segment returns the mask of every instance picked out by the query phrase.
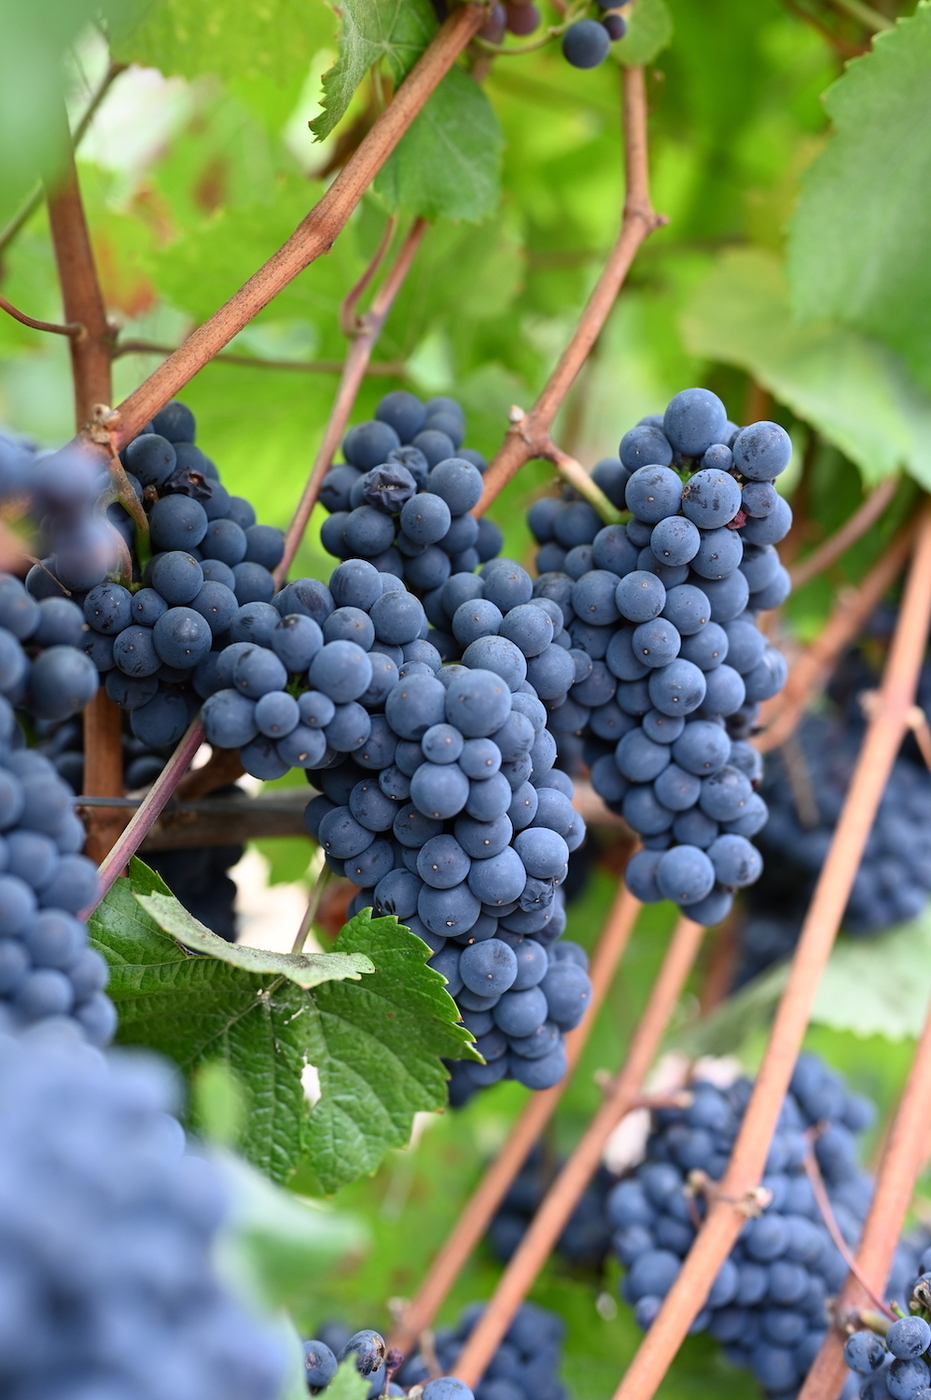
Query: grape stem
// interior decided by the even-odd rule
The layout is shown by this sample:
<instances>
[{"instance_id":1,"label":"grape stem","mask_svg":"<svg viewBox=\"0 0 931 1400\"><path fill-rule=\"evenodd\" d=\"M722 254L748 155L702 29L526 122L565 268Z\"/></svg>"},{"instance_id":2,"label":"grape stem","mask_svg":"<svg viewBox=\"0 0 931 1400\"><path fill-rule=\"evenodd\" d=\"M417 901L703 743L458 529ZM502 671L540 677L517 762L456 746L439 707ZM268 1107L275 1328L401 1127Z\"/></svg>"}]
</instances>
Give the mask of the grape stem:
<instances>
[{"instance_id":1,"label":"grape stem","mask_svg":"<svg viewBox=\"0 0 931 1400\"><path fill-rule=\"evenodd\" d=\"M400 1318L390 1343L409 1352L426 1329L430 1327L475 1248L486 1234L490 1222L531 1151L551 1119L576 1067L631 935L641 906L622 883L595 948L590 970L593 997L582 1023L566 1035L567 1073L555 1087L532 1094L498 1154L490 1164L444 1242L416 1296L400 1308Z\"/></svg>"},{"instance_id":2,"label":"grape stem","mask_svg":"<svg viewBox=\"0 0 931 1400\"><path fill-rule=\"evenodd\" d=\"M72 337L79 337L86 334L86 329L82 322L71 322L63 324L44 321L33 318L18 309L4 297L0 295L0 308L17 321L30 328L47 333Z\"/></svg>"},{"instance_id":3,"label":"grape stem","mask_svg":"<svg viewBox=\"0 0 931 1400\"><path fill-rule=\"evenodd\" d=\"M680 918L613 1088L551 1186L505 1270L485 1310L453 1368L454 1375L475 1389L518 1309L548 1259L571 1214L599 1166L603 1149L610 1135L638 1097L701 946L706 930L686 918Z\"/></svg>"},{"instance_id":4,"label":"grape stem","mask_svg":"<svg viewBox=\"0 0 931 1400\"><path fill-rule=\"evenodd\" d=\"M569 342L532 409L508 430L504 443L485 474L483 493L474 513L481 515L516 473L530 458L546 457L553 421L603 328L640 246L652 232L669 221L653 210L649 192L646 86L642 67L623 69L624 145L626 196L620 233Z\"/></svg>"},{"instance_id":5,"label":"grape stem","mask_svg":"<svg viewBox=\"0 0 931 1400\"><path fill-rule=\"evenodd\" d=\"M611 502L580 463L557 446L548 436L547 445L542 454L554 464L560 476L591 504L606 524L619 524L626 518Z\"/></svg>"},{"instance_id":6,"label":"grape stem","mask_svg":"<svg viewBox=\"0 0 931 1400\"><path fill-rule=\"evenodd\" d=\"M913 703L931 618L931 508L925 507L919 521L919 534L882 683L882 704L868 726L833 838L804 921L787 982L775 1016L766 1049L721 1186L722 1193L737 1199L758 1184L817 992L883 792L907 726L907 714ZM614 1400L647 1400L654 1395L701 1307L715 1276L737 1240L744 1220L724 1198L711 1202L705 1222L661 1308L615 1392Z\"/></svg>"},{"instance_id":7,"label":"grape stem","mask_svg":"<svg viewBox=\"0 0 931 1400\"><path fill-rule=\"evenodd\" d=\"M391 221L369 267L344 301L341 322L350 342L333 406L309 476L285 536L284 554L274 573L276 587L281 587L306 531L322 482L344 433L376 342L407 275L428 226L426 219L418 218L412 224L368 311L360 315L354 311L359 298L385 256L394 227Z\"/></svg>"},{"instance_id":8,"label":"grape stem","mask_svg":"<svg viewBox=\"0 0 931 1400\"><path fill-rule=\"evenodd\" d=\"M860 1284L867 1298L880 1313L892 1319L895 1315L873 1289L861 1271L840 1230L817 1161L814 1149L814 1141L817 1136L817 1129L807 1131L808 1147L803 1162L803 1166L810 1183L815 1200L831 1239L850 1271Z\"/></svg>"},{"instance_id":9,"label":"grape stem","mask_svg":"<svg viewBox=\"0 0 931 1400\"><path fill-rule=\"evenodd\" d=\"M285 244L222 306L202 325L122 403L121 446L131 438L296 276L331 247L374 178L454 62L487 18L486 5L470 2L455 7L342 170Z\"/></svg>"},{"instance_id":10,"label":"grape stem","mask_svg":"<svg viewBox=\"0 0 931 1400\"><path fill-rule=\"evenodd\" d=\"M116 502L123 506L134 522L136 534L136 551L141 566L147 562L150 555L150 534L147 515L141 502L133 489L115 446L115 439L119 425L119 414L104 404L96 404L93 409L91 422L87 429L87 436L94 444L100 446L107 456L107 467L111 480L111 490L105 494L109 499L101 499L101 507ZM132 582L132 568L130 564L129 579Z\"/></svg>"},{"instance_id":11,"label":"grape stem","mask_svg":"<svg viewBox=\"0 0 931 1400\"><path fill-rule=\"evenodd\" d=\"M332 872L329 867L324 864L317 875L311 888L307 904L292 946L292 954L298 954L302 953L309 933L317 916L323 896L331 878Z\"/></svg>"},{"instance_id":12,"label":"grape stem","mask_svg":"<svg viewBox=\"0 0 931 1400\"><path fill-rule=\"evenodd\" d=\"M507 46L489 41L477 35L472 43L483 52L494 56L511 57L538 51L564 32L571 24L584 15L588 8L588 0L571 8L563 7L564 18L560 24L548 26L543 36L524 45Z\"/></svg>"},{"instance_id":13,"label":"grape stem","mask_svg":"<svg viewBox=\"0 0 931 1400\"><path fill-rule=\"evenodd\" d=\"M343 299L340 310L340 327L343 334L349 339L363 331L362 319L357 313L358 303L376 275L392 244L397 227L397 217L393 215L387 219L384 231L375 252L362 275Z\"/></svg>"}]
</instances>

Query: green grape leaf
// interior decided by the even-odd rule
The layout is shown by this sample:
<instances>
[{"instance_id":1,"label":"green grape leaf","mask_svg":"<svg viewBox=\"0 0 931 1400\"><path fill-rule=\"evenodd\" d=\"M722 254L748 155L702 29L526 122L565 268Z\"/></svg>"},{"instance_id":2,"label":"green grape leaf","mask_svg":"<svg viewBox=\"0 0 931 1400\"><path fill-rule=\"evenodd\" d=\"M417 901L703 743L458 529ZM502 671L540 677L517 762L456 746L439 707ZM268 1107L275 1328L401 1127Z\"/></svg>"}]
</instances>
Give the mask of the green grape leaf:
<instances>
[{"instance_id":1,"label":"green grape leaf","mask_svg":"<svg viewBox=\"0 0 931 1400\"><path fill-rule=\"evenodd\" d=\"M117 881L90 921L91 940L111 964L110 992L119 1012L118 1041L149 1047L173 1059L191 1079L205 1065L220 1060L243 1088L248 1107L239 1144L241 1153L275 1180L285 1181L309 1149L311 1169L328 1192L377 1166L388 1149L406 1145L415 1112L442 1108L446 1101L445 1058L478 1057L440 974L425 965L430 949L392 917L373 919L369 910L359 913L343 930L327 960L332 980L301 986L305 971L269 954L254 961L245 949L217 948L209 931L199 932L177 911L165 916L171 897L158 877L134 859L128 878ZM320 1098L311 1109L301 1080L307 1066L317 1069ZM181 929L183 941L159 924ZM359 978L364 964L375 970Z\"/></svg>"},{"instance_id":2,"label":"green grape leaf","mask_svg":"<svg viewBox=\"0 0 931 1400\"><path fill-rule=\"evenodd\" d=\"M493 212L498 200L503 137L494 111L481 87L464 71L455 67L449 71L378 174L374 185L392 211L400 208L428 219L443 218L477 223Z\"/></svg>"},{"instance_id":3,"label":"green grape leaf","mask_svg":"<svg viewBox=\"0 0 931 1400\"><path fill-rule=\"evenodd\" d=\"M396 83L400 82L422 53L437 27L435 12L428 0L341 0L339 12L341 18L338 61L323 77L322 113L309 124L317 140L323 140L334 128L346 112L354 92L372 65L384 58Z\"/></svg>"},{"instance_id":4,"label":"green grape leaf","mask_svg":"<svg viewBox=\"0 0 931 1400\"><path fill-rule=\"evenodd\" d=\"M627 32L622 39L612 46L612 52L624 66L638 66L650 63L670 44L673 34L673 21L665 0L637 0L629 14Z\"/></svg>"},{"instance_id":5,"label":"green grape leaf","mask_svg":"<svg viewBox=\"0 0 931 1400\"><path fill-rule=\"evenodd\" d=\"M724 255L709 276L697 286L681 319L685 344L695 354L745 369L857 464L868 485L904 469L924 487L931 487L931 398L922 391L898 356L877 341L853 329L826 322L800 324L793 319L782 269L773 256L760 250L735 250Z\"/></svg>"},{"instance_id":6,"label":"green grape leaf","mask_svg":"<svg viewBox=\"0 0 931 1400\"><path fill-rule=\"evenodd\" d=\"M342 1363L326 1390L327 1400L364 1400L369 1392L369 1380L361 1375L357 1370L353 1361L349 1359Z\"/></svg>"},{"instance_id":7,"label":"green grape leaf","mask_svg":"<svg viewBox=\"0 0 931 1400\"><path fill-rule=\"evenodd\" d=\"M919 917L872 939L839 938L817 989L810 1022L863 1037L880 1036L892 1041L920 1036L931 997L931 905ZM734 1053L757 1031L769 1023L788 980L788 963L781 963L756 977L712 1014L677 1035L676 1046L693 1057Z\"/></svg>"},{"instance_id":8,"label":"green grape leaf","mask_svg":"<svg viewBox=\"0 0 931 1400\"><path fill-rule=\"evenodd\" d=\"M802 195L790 227L788 264L794 308L805 319L834 318L875 336L900 353L923 384L931 389L931 277L927 249L931 234L931 203L927 196L931 170L931 6L921 3L912 17L900 19L894 29L876 35L870 53L850 63L844 75L827 91L824 101L835 131L804 177Z\"/></svg>"},{"instance_id":9,"label":"green grape leaf","mask_svg":"<svg viewBox=\"0 0 931 1400\"><path fill-rule=\"evenodd\" d=\"M307 1133L311 1163L320 1183L329 1193L362 1173L374 1171L387 1147L406 1144L414 1110L441 1108L446 1100L446 1074L439 1057L480 1058L470 1047L470 1033L455 1023L459 1016L439 974L423 965L424 943L393 918L371 918L371 911L361 911L342 930L333 948L346 954L366 948L378 971L358 985L331 983L320 987L314 996L320 1013L308 1054L319 1075L321 1095L311 1114Z\"/></svg>"},{"instance_id":10,"label":"green grape leaf","mask_svg":"<svg viewBox=\"0 0 931 1400\"><path fill-rule=\"evenodd\" d=\"M261 4L235 5L229 0L161 0L147 7L142 23L118 38L114 46L116 58L159 68L165 74L194 78L209 73L237 82L264 74L280 85L303 79L317 49L334 41L333 15L316 0L262 0Z\"/></svg>"},{"instance_id":11,"label":"green grape leaf","mask_svg":"<svg viewBox=\"0 0 931 1400\"><path fill-rule=\"evenodd\" d=\"M186 910L174 896L157 893L135 894L136 899L160 929L174 937L187 948L213 957L253 974L280 974L304 988L311 988L331 979L358 978L363 974L376 971L371 960L363 954L282 954L252 947L231 944L208 929Z\"/></svg>"}]
</instances>

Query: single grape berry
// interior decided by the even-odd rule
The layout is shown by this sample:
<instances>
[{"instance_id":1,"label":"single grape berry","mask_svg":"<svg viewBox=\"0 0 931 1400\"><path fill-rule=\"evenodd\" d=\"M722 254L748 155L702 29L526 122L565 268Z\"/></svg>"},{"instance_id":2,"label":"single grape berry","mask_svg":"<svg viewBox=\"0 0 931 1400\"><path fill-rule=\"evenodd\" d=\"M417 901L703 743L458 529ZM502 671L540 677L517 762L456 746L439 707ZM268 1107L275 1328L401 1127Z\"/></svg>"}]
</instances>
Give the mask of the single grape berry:
<instances>
[{"instance_id":1,"label":"single grape berry","mask_svg":"<svg viewBox=\"0 0 931 1400\"><path fill-rule=\"evenodd\" d=\"M582 69L588 69L599 65L607 56L610 46L611 40L604 26L596 20L582 19L569 26L562 37L562 53L571 66Z\"/></svg>"}]
</instances>

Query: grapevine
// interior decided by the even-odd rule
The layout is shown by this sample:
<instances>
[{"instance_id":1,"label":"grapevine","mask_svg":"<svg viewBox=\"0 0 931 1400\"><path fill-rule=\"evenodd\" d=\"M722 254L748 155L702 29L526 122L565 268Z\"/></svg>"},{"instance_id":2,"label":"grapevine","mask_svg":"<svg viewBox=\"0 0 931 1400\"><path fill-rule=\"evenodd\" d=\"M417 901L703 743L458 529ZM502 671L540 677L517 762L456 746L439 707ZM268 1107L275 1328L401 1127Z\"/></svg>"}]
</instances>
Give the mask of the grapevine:
<instances>
[{"instance_id":1,"label":"grapevine","mask_svg":"<svg viewBox=\"0 0 931 1400\"><path fill-rule=\"evenodd\" d=\"M770 1400L925 1400L931 1389L931 1261L921 1189L931 1062L926 972L931 884L931 742L925 690L931 603L924 186L931 10L833 0L690 18L674 0L349 0L220 15L213 0L185 15L111 0L92 16L0 20L11 123L0 123L0 320L0 691L0 1235L3 1245L0 1375L12 1395L459 1400L628 1400L749 1382Z\"/></svg>"}]
</instances>

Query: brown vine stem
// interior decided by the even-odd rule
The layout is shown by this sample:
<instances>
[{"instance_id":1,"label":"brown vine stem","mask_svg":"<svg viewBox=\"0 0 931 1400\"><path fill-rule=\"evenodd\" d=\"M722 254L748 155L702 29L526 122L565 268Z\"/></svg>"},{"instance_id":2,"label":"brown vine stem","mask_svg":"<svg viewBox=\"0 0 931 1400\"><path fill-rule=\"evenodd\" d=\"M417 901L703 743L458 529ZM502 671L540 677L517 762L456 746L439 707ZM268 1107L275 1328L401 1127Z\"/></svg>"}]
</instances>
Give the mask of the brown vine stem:
<instances>
[{"instance_id":1,"label":"brown vine stem","mask_svg":"<svg viewBox=\"0 0 931 1400\"><path fill-rule=\"evenodd\" d=\"M829 957L872 824L907 725L907 715L914 697L931 619L931 507L926 505L920 518L919 535L882 683L882 706L869 723L835 832L802 928L786 987L777 1010L766 1050L718 1196L709 1207L707 1218L678 1276L615 1393L614 1400L649 1400L655 1393L707 1295L708 1289L739 1235L745 1218L732 1205L759 1185L769 1147L823 971Z\"/></svg>"},{"instance_id":2,"label":"brown vine stem","mask_svg":"<svg viewBox=\"0 0 931 1400\"><path fill-rule=\"evenodd\" d=\"M646 92L643 68L623 69L624 147L626 194L620 234L584 310L573 335L532 409L511 425L503 445L485 473L483 494L474 513L482 514L521 467L532 458L549 456L550 432L555 416L602 330L636 254L645 239L668 220L654 211L649 196Z\"/></svg>"},{"instance_id":3,"label":"brown vine stem","mask_svg":"<svg viewBox=\"0 0 931 1400\"><path fill-rule=\"evenodd\" d=\"M333 406L312 469L285 536L284 554L274 574L276 585L280 587L300 546L317 498L321 481L331 464L334 453L342 438L375 344L410 268L428 225L425 220L418 218L413 223L369 310L360 316L352 310L375 268L370 268L352 291L344 304L344 324L351 339ZM377 267L385 254L384 240L372 262Z\"/></svg>"},{"instance_id":4,"label":"brown vine stem","mask_svg":"<svg viewBox=\"0 0 931 1400\"><path fill-rule=\"evenodd\" d=\"M857 1268L870 1286L865 1289L856 1276L851 1273L839 1295L834 1311L840 1325L829 1331L802 1387L799 1400L836 1400L848 1370L843 1360L844 1320L868 1306L871 1291L882 1294L893 1255L904 1221L916 1178L922 1166L927 1135L927 1106L931 1096L931 1007L929 1009L908 1081L887 1139L876 1180L875 1190L856 1254Z\"/></svg>"},{"instance_id":5,"label":"brown vine stem","mask_svg":"<svg viewBox=\"0 0 931 1400\"><path fill-rule=\"evenodd\" d=\"M221 353L213 357L212 363L223 363L243 368L277 370L305 373L331 375L340 375L344 364L343 360L314 360L308 361L272 358L226 353ZM113 353L114 359L130 354L155 354L167 357L175 353L179 347L143 340L132 339L119 342ZM372 377L407 378L408 366L403 361L372 361L365 367L365 376Z\"/></svg>"},{"instance_id":6,"label":"brown vine stem","mask_svg":"<svg viewBox=\"0 0 931 1400\"><path fill-rule=\"evenodd\" d=\"M415 1298L406 1305L390 1344L407 1352L431 1324L468 1259L487 1230L488 1224L553 1114L577 1064L631 934L641 905L623 885L617 894L591 963L592 998L583 1022L566 1036L568 1067L563 1080L552 1088L532 1095L500 1151L483 1176L444 1243Z\"/></svg>"},{"instance_id":7,"label":"brown vine stem","mask_svg":"<svg viewBox=\"0 0 931 1400\"><path fill-rule=\"evenodd\" d=\"M40 320L30 317L17 308L4 297L0 295L0 308L17 321L30 328L52 334L78 337L84 333L85 328L81 322L71 322L66 324L54 323Z\"/></svg>"},{"instance_id":8,"label":"brown vine stem","mask_svg":"<svg viewBox=\"0 0 931 1400\"><path fill-rule=\"evenodd\" d=\"M111 62L99 86L92 96L83 114L75 128L72 139L73 147L78 147L101 103L115 79L127 69L127 64L120 62ZM43 184L39 183L0 232L0 253L1 255L40 206L44 196Z\"/></svg>"},{"instance_id":9,"label":"brown vine stem","mask_svg":"<svg viewBox=\"0 0 931 1400\"><path fill-rule=\"evenodd\" d=\"M454 9L335 180L285 244L120 405L123 424L121 445L133 438L148 420L309 264L329 250L376 175L432 93L488 16L484 5L466 2Z\"/></svg>"},{"instance_id":10,"label":"brown vine stem","mask_svg":"<svg viewBox=\"0 0 931 1400\"><path fill-rule=\"evenodd\" d=\"M84 334L69 337L77 426L80 430L93 419L95 405L111 403L111 338L78 183L73 151L70 147L57 185L48 192L49 221L66 322L82 324ZM101 687L84 712L85 790L91 796L121 796L123 791L122 742L122 713ZM120 812L101 808L88 813L87 854L99 864L123 827Z\"/></svg>"},{"instance_id":11,"label":"brown vine stem","mask_svg":"<svg viewBox=\"0 0 931 1400\"><path fill-rule=\"evenodd\" d=\"M203 740L203 729L196 719L191 724L141 804L100 865L98 895L93 904L81 911L79 917L86 920L111 888L141 844L172 796Z\"/></svg>"},{"instance_id":12,"label":"brown vine stem","mask_svg":"<svg viewBox=\"0 0 931 1400\"><path fill-rule=\"evenodd\" d=\"M827 623L817 638L791 666L786 684L779 697L763 705L762 718L765 730L752 741L762 753L782 745L796 727L806 707L822 687L840 655L861 630L869 616L900 573L914 544L919 521L913 519L899 533L856 590L849 590L839 598Z\"/></svg>"},{"instance_id":13,"label":"brown vine stem","mask_svg":"<svg viewBox=\"0 0 931 1400\"><path fill-rule=\"evenodd\" d=\"M680 918L642 1016L633 1035L625 1061L609 1093L542 1202L453 1369L455 1375L475 1389L519 1307L545 1263L577 1203L597 1169L609 1135L640 1096L646 1077L700 948L705 929L689 920Z\"/></svg>"},{"instance_id":14,"label":"brown vine stem","mask_svg":"<svg viewBox=\"0 0 931 1400\"><path fill-rule=\"evenodd\" d=\"M881 483L837 532L826 540L808 556L790 570L793 588L798 589L820 574L846 552L880 517L895 495L898 484L897 477L890 477Z\"/></svg>"},{"instance_id":15,"label":"brown vine stem","mask_svg":"<svg viewBox=\"0 0 931 1400\"><path fill-rule=\"evenodd\" d=\"M397 217L392 215L387 219L384 231L374 254L360 277L344 298L340 310L340 326L344 335L348 338L358 333L361 328L360 321L356 309L361 298L375 277L390 249L397 227Z\"/></svg>"}]
</instances>

